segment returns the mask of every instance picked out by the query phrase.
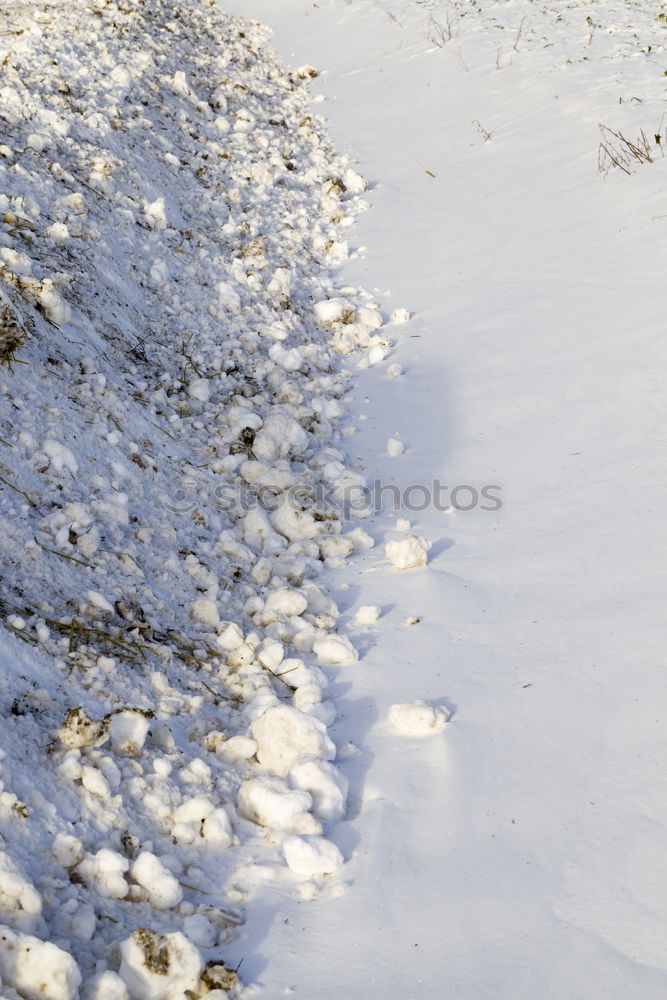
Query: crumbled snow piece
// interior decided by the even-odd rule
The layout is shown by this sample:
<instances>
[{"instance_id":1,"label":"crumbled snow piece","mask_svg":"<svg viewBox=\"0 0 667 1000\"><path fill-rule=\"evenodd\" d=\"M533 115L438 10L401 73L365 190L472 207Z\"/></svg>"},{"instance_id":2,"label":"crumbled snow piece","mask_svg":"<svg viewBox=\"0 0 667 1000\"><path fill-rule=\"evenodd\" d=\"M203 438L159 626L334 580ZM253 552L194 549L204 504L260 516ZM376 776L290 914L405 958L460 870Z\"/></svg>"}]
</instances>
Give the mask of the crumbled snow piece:
<instances>
[{"instance_id":1,"label":"crumbled snow piece","mask_svg":"<svg viewBox=\"0 0 667 1000\"><path fill-rule=\"evenodd\" d=\"M45 235L58 244L64 244L69 240L70 236L69 231L66 225L62 223L57 222L49 226L45 231Z\"/></svg>"},{"instance_id":2,"label":"crumbled snow piece","mask_svg":"<svg viewBox=\"0 0 667 1000\"><path fill-rule=\"evenodd\" d=\"M265 604L263 616L265 621L270 620L274 620L278 616L284 616L288 617L299 616L305 611L308 603L304 595L296 591L285 588L281 588L276 590L270 591Z\"/></svg>"},{"instance_id":3,"label":"crumbled snow piece","mask_svg":"<svg viewBox=\"0 0 667 1000\"><path fill-rule=\"evenodd\" d=\"M403 374L403 370L400 364L394 363L387 367L386 372L387 377L391 379L395 379Z\"/></svg>"},{"instance_id":4,"label":"crumbled snow piece","mask_svg":"<svg viewBox=\"0 0 667 1000\"><path fill-rule=\"evenodd\" d=\"M379 607L374 605L361 605L358 609L355 615L355 621L361 624L368 625L373 624L378 621L381 611Z\"/></svg>"},{"instance_id":5,"label":"crumbled snow piece","mask_svg":"<svg viewBox=\"0 0 667 1000\"><path fill-rule=\"evenodd\" d=\"M357 651L347 637L339 635L331 634L316 639L313 645L313 651L321 663L333 665L351 665L358 662L359 657Z\"/></svg>"},{"instance_id":6,"label":"crumbled snow piece","mask_svg":"<svg viewBox=\"0 0 667 1000\"><path fill-rule=\"evenodd\" d=\"M280 778L267 776L249 779L240 788L237 799L237 805L243 816L261 826L273 829L310 832L303 826L312 827L312 818L308 813L313 803L310 794L304 791L288 789Z\"/></svg>"},{"instance_id":7,"label":"crumbled snow piece","mask_svg":"<svg viewBox=\"0 0 667 1000\"><path fill-rule=\"evenodd\" d=\"M50 459L51 467L56 471L60 472L66 469L73 475L77 474L79 469L78 464L71 450L60 442L49 439L43 443L43 451Z\"/></svg>"},{"instance_id":8,"label":"crumbled snow piece","mask_svg":"<svg viewBox=\"0 0 667 1000\"><path fill-rule=\"evenodd\" d=\"M17 933L0 924L0 974L2 981L30 1000L76 1000L82 979L78 966L72 956L52 943L26 934Z\"/></svg>"},{"instance_id":9,"label":"crumbled snow piece","mask_svg":"<svg viewBox=\"0 0 667 1000\"><path fill-rule=\"evenodd\" d=\"M15 919L25 916L29 918L37 916L41 913L42 905L40 894L28 879L22 875L14 861L4 851L0 851L0 913L4 915L11 915Z\"/></svg>"},{"instance_id":10,"label":"crumbled snow piece","mask_svg":"<svg viewBox=\"0 0 667 1000\"><path fill-rule=\"evenodd\" d=\"M121 755L134 757L138 755L143 747L148 733L150 723L144 714L137 711L126 710L115 714L111 717L109 728L111 743L115 751Z\"/></svg>"},{"instance_id":11,"label":"crumbled snow piece","mask_svg":"<svg viewBox=\"0 0 667 1000\"><path fill-rule=\"evenodd\" d=\"M221 649L229 651L238 649L244 643L244 636L239 626L235 623L224 623L221 628L216 640Z\"/></svg>"},{"instance_id":12,"label":"crumbled snow piece","mask_svg":"<svg viewBox=\"0 0 667 1000\"><path fill-rule=\"evenodd\" d=\"M82 859L84 855L83 845L79 839L71 835L62 833L58 833L54 839L52 846L52 853L55 858L63 867L68 868L76 866Z\"/></svg>"},{"instance_id":13,"label":"crumbled snow piece","mask_svg":"<svg viewBox=\"0 0 667 1000\"><path fill-rule=\"evenodd\" d=\"M145 928L140 928L120 945L121 956L120 977L125 982L132 1000L182 1000L187 990L196 991L203 968L203 962L197 948L180 932L159 935Z\"/></svg>"},{"instance_id":14,"label":"crumbled snow piece","mask_svg":"<svg viewBox=\"0 0 667 1000\"><path fill-rule=\"evenodd\" d=\"M385 556L396 570L404 570L421 567L427 565L428 553L432 543L421 536L407 535L404 539L388 542L385 547Z\"/></svg>"},{"instance_id":15,"label":"crumbled snow piece","mask_svg":"<svg viewBox=\"0 0 667 1000\"><path fill-rule=\"evenodd\" d=\"M334 299L317 302L314 307L315 318L319 325L324 326L328 326L342 319L346 310L346 306L341 300Z\"/></svg>"},{"instance_id":16,"label":"crumbled snow piece","mask_svg":"<svg viewBox=\"0 0 667 1000\"><path fill-rule=\"evenodd\" d=\"M249 760L256 754L257 749L257 745L256 741L243 735L238 735L226 740L216 742L214 751L219 758L228 763L233 764Z\"/></svg>"},{"instance_id":17,"label":"crumbled snow piece","mask_svg":"<svg viewBox=\"0 0 667 1000\"><path fill-rule=\"evenodd\" d=\"M289 868L298 876L307 879L315 878L331 874L341 868L344 862L343 856L335 844L321 836L301 836L295 835L287 838L283 845L283 852Z\"/></svg>"},{"instance_id":18,"label":"crumbled snow piece","mask_svg":"<svg viewBox=\"0 0 667 1000\"><path fill-rule=\"evenodd\" d=\"M288 781L292 789L298 789L309 793L313 801L313 812L316 817L325 821L336 821L342 819L345 812L348 787L348 781L341 772L330 763L317 759L298 761L291 769L288 776Z\"/></svg>"},{"instance_id":19,"label":"crumbled snow piece","mask_svg":"<svg viewBox=\"0 0 667 1000\"><path fill-rule=\"evenodd\" d=\"M110 970L106 970L97 976L90 982L87 1000L129 1000L129 996L126 985L118 974Z\"/></svg>"},{"instance_id":20,"label":"crumbled snow piece","mask_svg":"<svg viewBox=\"0 0 667 1000\"><path fill-rule=\"evenodd\" d=\"M193 620L212 627L216 627L219 623L219 616L217 606L215 601L207 599L199 599L191 605L190 613Z\"/></svg>"},{"instance_id":21,"label":"crumbled snow piece","mask_svg":"<svg viewBox=\"0 0 667 1000\"><path fill-rule=\"evenodd\" d=\"M410 320L410 311L402 307L397 307L392 311L390 319L393 324L402 324Z\"/></svg>"},{"instance_id":22,"label":"crumbled snow piece","mask_svg":"<svg viewBox=\"0 0 667 1000\"><path fill-rule=\"evenodd\" d=\"M395 436L387 440L387 452L390 457L397 457L403 454L405 450L404 443L397 437Z\"/></svg>"},{"instance_id":23,"label":"crumbled snow piece","mask_svg":"<svg viewBox=\"0 0 667 1000\"><path fill-rule=\"evenodd\" d=\"M195 945L200 948L210 948L214 946L218 937L218 933L216 929L204 914L197 913L185 917L183 924L183 930L187 938Z\"/></svg>"},{"instance_id":24,"label":"crumbled snow piece","mask_svg":"<svg viewBox=\"0 0 667 1000\"><path fill-rule=\"evenodd\" d=\"M421 699L411 703L394 704L389 711L389 721L402 734L410 736L425 736L434 734L443 730L448 720L448 715L444 710L434 707Z\"/></svg>"},{"instance_id":25,"label":"crumbled snow piece","mask_svg":"<svg viewBox=\"0 0 667 1000\"><path fill-rule=\"evenodd\" d=\"M101 593L92 590L88 590L86 596L90 605L103 611L110 613L114 613L114 607Z\"/></svg>"},{"instance_id":26,"label":"crumbled snow piece","mask_svg":"<svg viewBox=\"0 0 667 1000\"><path fill-rule=\"evenodd\" d=\"M209 402L211 387L210 380L203 378L197 378L190 381L188 388L188 395L192 398L204 402Z\"/></svg>"},{"instance_id":27,"label":"crumbled snow piece","mask_svg":"<svg viewBox=\"0 0 667 1000\"><path fill-rule=\"evenodd\" d=\"M130 866L130 862L115 851L104 848L95 854L87 855L78 865L76 871L83 879L93 881L101 894L111 899L122 899L127 895L128 885L124 876Z\"/></svg>"},{"instance_id":28,"label":"crumbled snow piece","mask_svg":"<svg viewBox=\"0 0 667 1000\"><path fill-rule=\"evenodd\" d=\"M359 527L345 533L345 538L353 544L355 551L362 551L374 547L375 543L373 539L363 528Z\"/></svg>"},{"instance_id":29,"label":"crumbled snow piece","mask_svg":"<svg viewBox=\"0 0 667 1000\"><path fill-rule=\"evenodd\" d=\"M411 522L404 518L397 518L396 523L396 528L398 531L405 532L409 531L411 527Z\"/></svg>"},{"instance_id":30,"label":"crumbled snow piece","mask_svg":"<svg viewBox=\"0 0 667 1000\"><path fill-rule=\"evenodd\" d=\"M269 708L253 722L251 729L253 738L257 741L257 758L260 764L279 776L285 776L298 759L309 754L327 759L334 759L336 748L328 736L325 725L308 715L287 705L278 705Z\"/></svg>"},{"instance_id":31,"label":"crumbled snow piece","mask_svg":"<svg viewBox=\"0 0 667 1000\"><path fill-rule=\"evenodd\" d=\"M164 866L158 857L149 852L142 852L133 864L130 870L130 876L146 890L151 905L158 909L169 909L181 902L183 895L181 887L176 879Z\"/></svg>"}]
</instances>

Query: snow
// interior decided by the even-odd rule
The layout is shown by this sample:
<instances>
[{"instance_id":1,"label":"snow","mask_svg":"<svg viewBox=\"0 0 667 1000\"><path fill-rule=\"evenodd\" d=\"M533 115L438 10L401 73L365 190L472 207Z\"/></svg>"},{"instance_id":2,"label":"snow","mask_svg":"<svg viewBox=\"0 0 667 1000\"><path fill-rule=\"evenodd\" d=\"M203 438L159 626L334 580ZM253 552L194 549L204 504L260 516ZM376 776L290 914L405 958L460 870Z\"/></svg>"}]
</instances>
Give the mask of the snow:
<instances>
[{"instance_id":1,"label":"snow","mask_svg":"<svg viewBox=\"0 0 667 1000\"><path fill-rule=\"evenodd\" d=\"M405 736L426 736L440 732L444 729L447 719L446 713L422 700L417 700L410 703L404 703L392 705L389 710L389 721L396 730Z\"/></svg>"},{"instance_id":2,"label":"snow","mask_svg":"<svg viewBox=\"0 0 667 1000\"><path fill-rule=\"evenodd\" d=\"M112 715L109 726L109 735L114 750L121 755L135 757L139 754L143 747L149 730L150 723L148 718L142 713L135 711L123 711Z\"/></svg>"},{"instance_id":3,"label":"snow","mask_svg":"<svg viewBox=\"0 0 667 1000\"><path fill-rule=\"evenodd\" d=\"M375 623L379 620L381 613L381 609L376 605L361 605L357 610L355 614L355 621L364 625L370 625Z\"/></svg>"},{"instance_id":4,"label":"snow","mask_svg":"<svg viewBox=\"0 0 667 1000\"><path fill-rule=\"evenodd\" d=\"M409 534L401 539L389 541L385 547L385 554L387 559L396 570L404 570L422 567L427 564L429 550L431 546L430 541L421 536Z\"/></svg>"},{"instance_id":5,"label":"snow","mask_svg":"<svg viewBox=\"0 0 667 1000\"><path fill-rule=\"evenodd\" d=\"M160 910L174 907L183 899L183 892L178 882L174 877L164 866L158 857L149 852L142 852L134 862L130 870L131 877L146 890L149 901L153 907Z\"/></svg>"},{"instance_id":6,"label":"snow","mask_svg":"<svg viewBox=\"0 0 667 1000\"><path fill-rule=\"evenodd\" d=\"M0 974L3 983L14 988L20 996L32 1000L76 1000L82 980L80 971L72 957L54 944L31 935L13 932L9 927L0 924Z\"/></svg>"},{"instance_id":7,"label":"snow","mask_svg":"<svg viewBox=\"0 0 667 1000\"><path fill-rule=\"evenodd\" d=\"M159 935L149 930L141 928L120 944L121 956L120 977L125 983L132 1000L181 1000L187 990L196 990L204 966L199 951L181 932Z\"/></svg>"},{"instance_id":8,"label":"snow","mask_svg":"<svg viewBox=\"0 0 667 1000\"><path fill-rule=\"evenodd\" d=\"M295 835L287 838L282 846L288 866L295 875L305 879L315 878L329 875L340 869L343 864L343 857L336 845L321 836L299 836Z\"/></svg>"},{"instance_id":9,"label":"snow","mask_svg":"<svg viewBox=\"0 0 667 1000\"><path fill-rule=\"evenodd\" d=\"M262 766L280 776L286 776L293 764L306 755L310 754L332 760L335 756L335 747L327 734L326 727L317 719L286 704L278 704L267 708L251 725L252 738L257 742L257 759Z\"/></svg>"},{"instance_id":10,"label":"snow","mask_svg":"<svg viewBox=\"0 0 667 1000\"><path fill-rule=\"evenodd\" d=\"M650 5L418 0L248 0L73 3L0 11L3 141L0 151L0 696L0 919L6 930L2 995L134 1000L138 997L340 995L462 996L664 998L664 801L654 793L662 755L661 595L664 474L661 408L664 161L652 135L664 132L663 19ZM627 174L599 150L601 122L651 143L651 162L626 159ZM277 59L259 23L231 19L220 6L276 24ZM16 944L42 961L15 963Z\"/></svg>"},{"instance_id":11,"label":"snow","mask_svg":"<svg viewBox=\"0 0 667 1000\"><path fill-rule=\"evenodd\" d=\"M336 665L352 665L358 661L358 653L348 638L343 635L331 635L319 637L313 642L313 650L320 663Z\"/></svg>"}]
</instances>

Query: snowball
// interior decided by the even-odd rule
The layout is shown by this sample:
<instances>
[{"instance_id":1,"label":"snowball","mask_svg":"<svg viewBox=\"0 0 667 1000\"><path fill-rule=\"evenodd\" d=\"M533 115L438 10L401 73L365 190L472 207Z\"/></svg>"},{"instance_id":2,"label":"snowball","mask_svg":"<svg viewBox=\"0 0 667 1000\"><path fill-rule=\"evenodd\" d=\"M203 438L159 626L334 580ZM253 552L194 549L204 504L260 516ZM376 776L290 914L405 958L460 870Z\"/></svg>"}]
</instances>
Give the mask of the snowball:
<instances>
[{"instance_id":1,"label":"snowball","mask_svg":"<svg viewBox=\"0 0 667 1000\"><path fill-rule=\"evenodd\" d=\"M411 527L411 522L404 518L397 518L396 523L396 528L398 531L405 532L409 531Z\"/></svg>"},{"instance_id":2,"label":"snowball","mask_svg":"<svg viewBox=\"0 0 667 1000\"><path fill-rule=\"evenodd\" d=\"M381 612L379 607L374 605L361 605L358 609L355 615L355 622L366 625L373 624L378 621Z\"/></svg>"},{"instance_id":3,"label":"snowball","mask_svg":"<svg viewBox=\"0 0 667 1000\"><path fill-rule=\"evenodd\" d=\"M347 637L331 634L316 639L313 645L313 651L321 663L335 665L351 665L357 662L359 658L357 651Z\"/></svg>"},{"instance_id":4,"label":"snowball","mask_svg":"<svg viewBox=\"0 0 667 1000\"><path fill-rule=\"evenodd\" d=\"M391 314L391 322L395 324L401 324L410 320L410 311L402 307L396 307Z\"/></svg>"},{"instance_id":5,"label":"snowball","mask_svg":"<svg viewBox=\"0 0 667 1000\"><path fill-rule=\"evenodd\" d=\"M407 535L401 540L388 542L385 547L385 554L390 563L398 570L403 570L420 567L426 565L431 542L421 536Z\"/></svg>"},{"instance_id":6,"label":"snowball","mask_svg":"<svg viewBox=\"0 0 667 1000\"><path fill-rule=\"evenodd\" d=\"M432 706L421 699L411 703L394 704L389 711L389 721L402 734L410 736L423 736L435 734L443 730L448 718L447 713L443 710Z\"/></svg>"},{"instance_id":7,"label":"snowball","mask_svg":"<svg viewBox=\"0 0 667 1000\"><path fill-rule=\"evenodd\" d=\"M335 756L335 747L321 722L298 710L286 705L278 705L269 708L253 722L251 729L253 738L257 741L257 759L263 766L281 776L286 775L294 763L301 757L310 754L332 760Z\"/></svg>"},{"instance_id":8,"label":"snowball","mask_svg":"<svg viewBox=\"0 0 667 1000\"><path fill-rule=\"evenodd\" d=\"M279 778L262 776L248 780L242 785L237 798L237 804L240 811L246 818L261 826L281 830L293 830L299 825L312 806L312 798L307 792L298 790L289 790Z\"/></svg>"},{"instance_id":9,"label":"snowball","mask_svg":"<svg viewBox=\"0 0 667 1000\"><path fill-rule=\"evenodd\" d=\"M149 728L149 720L140 712L128 710L114 714L111 719L109 729L111 742L115 752L125 756L137 756L143 747Z\"/></svg>"},{"instance_id":10,"label":"snowball","mask_svg":"<svg viewBox=\"0 0 667 1000\"><path fill-rule=\"evenodd\" d=\"M291 788L308 792L313 800L313 813L320 819L327 821L337 821L344 817L348 787L347 779L330 763L317 759L299 761L291 768L288 778Z\"/></svg>"},{"instance_id":11,"label":"snowball","mask_svg":"<svg viewBox=\"0 0 667 1000\"><path fill-rule=\"evenodd\" d=\"M219 616L216 602L208 599L199 599L192 603L190 610L190 614L194 621L213 627L216 627L219 623Z\"/></svg>"},{"instance_id":12,"label":"snowball","mask_svg":"<svg viewBox=\"0 0 667 1000\"><path fill-rule=\"evenodd\" d=\"M167 909L177 905L181 902L183 895L182 889L176 879L164 866L158 857L148 852L141 852L130 870L130 876L146 890L149 901L156 909Z\"/></svg>"},{"instance_id":13,"label":"snowball","mask_svg":"<svg viewBox=\"0 0 667 1000\"><path fill-rule=\"evenodd\" d=\"M400 364L395 363L388 366L386 372L387 378L394 379L398 377L403 374L403 370Z\"/></svg>"},{"instance_id":14,"label":"snowball","mask_svg":"<svg viewBox=\"0 0 667 1000\"><path fill-rule=\"evenodd\" d=\"M390 457L397 457L403 454L405 449L401 440L397 437L388 438L387 445L387 452Z\"/></svg>"},{"instance_id":15,"label":"snowball","mask_svg":"<svg viewBox=\"0 0 667 1000\"><path fill-rule=\"evenodd\" d=\"M74 1000L78 996L82 978L77 965L72 956L54 944L26 934L19 934L0 924L0 974L2 981L30 1000Z\"/></svg>"},{"instance_id":16,"label":"snowball","mask_svg":"<svg viewBox=\"0 0 667 1000\"><path fill-rule=\"evenodd\" d=\"M140 927L120 945L121 956L120 977L124 981L133 1000L176 1000L190 990L196 993L203 966L201 956L193 944L180 932L161 935Z\"/></svg>"},{"instance_id":17,"label":"snowball","mask_svg":"<svg viewBox=\"0 0 667 1000\"><path fill-rule=\"evenodd\" d=\"M322 876L335 872L343 865L344 861L342 854L334 844L321 836L291 836L286 839L283 845L283 852L289 868L297 875L303 878L310 878Z\"/></svg>"}]
</instances>

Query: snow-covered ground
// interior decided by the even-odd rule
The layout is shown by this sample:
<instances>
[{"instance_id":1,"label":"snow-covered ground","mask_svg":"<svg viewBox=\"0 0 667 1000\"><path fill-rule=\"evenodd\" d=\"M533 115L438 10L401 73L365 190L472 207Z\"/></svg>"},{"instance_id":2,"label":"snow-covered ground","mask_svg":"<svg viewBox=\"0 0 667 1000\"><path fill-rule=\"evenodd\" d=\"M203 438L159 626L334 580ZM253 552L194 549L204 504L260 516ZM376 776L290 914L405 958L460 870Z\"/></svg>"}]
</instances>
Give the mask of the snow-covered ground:
<instances>
[{"instance_id":1,"label":"snow-covered ground","mask_svg":"<svg viewBox=\"0 0 667 1000\"><path fill-rule=\"evenodd\" d=\"M73 1L5 4L0 13L0 355L1 609L0 975L4 1000L179 1000L187 996L464 998L662 1000L667 992L665 877L663 553L665 492L662 264L667 222L661 145L665 145L665 7L602 0L584 4L418 0ZM365 479L372 512L339 507ZM221 12L270 23L279 57L268 51L266 30Z\"/></svg>"},{"instance_id":2,"label":"snow-covered ground","mask_svg":"<svg viewBox=\"0 0 667 1000\"><path fill-rule=\"evenodd\" d=\"M396 574L382 563L381 544L395 536L388 508L369 529L379 544L350 570L340 605L377 604L383 609L378 625L357 629L363 655L353 675L341 676L341 717L333 731L363 747L347 768L358 813L335 834L347 857L348 894L336 904L286 905L280 893L269 895L274 917L251 916L247 942L267 933L258 957L245 959L271 998L290 985L295 996L517 998L662 998L667 994L665 745L666 689L664 678L665 328L661 273L667 239L666 166L653 134L665 141L665 7L636 3L459 3L358 0L248 0L227 6L272 24L276 46L295 66L307 59L322 73L314 85L338 146L351 145L372 185L355 237L368 251L346 267L343 275L375 292L384 312L401 305L415 314L389 358L406 372L392 381L380 366L362 375L350 416L360 432L351 441L372 483L501 485L502 511L401 512L433 544L428 569ZM385 724L390 705L419 698L449 707L455 713L444 733L421 742L397 735ZM645 130L655 161L598 172L600 123L634 140ZM387 457L387 441L397 433L406 448L401 457Z\"/></svg>"}]
</instances>

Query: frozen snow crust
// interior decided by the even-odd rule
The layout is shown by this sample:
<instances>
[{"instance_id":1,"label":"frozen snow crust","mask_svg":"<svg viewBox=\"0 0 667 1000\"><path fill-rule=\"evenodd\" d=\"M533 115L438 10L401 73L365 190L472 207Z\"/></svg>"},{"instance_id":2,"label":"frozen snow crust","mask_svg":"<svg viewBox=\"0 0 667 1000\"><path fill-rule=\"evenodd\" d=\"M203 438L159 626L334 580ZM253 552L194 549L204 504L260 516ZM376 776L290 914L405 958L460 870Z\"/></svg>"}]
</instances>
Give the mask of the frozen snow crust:
<instances>
[{"instance_id":1,"label":"frozen snow crust","mask_svg":"<svg viewBox=\"0 0 667 1000\"><path fill-rule=\"evenodd\" d=\"M325 878L343 862L326 829L344 814L346 788L327 729L336 713L327 696L328 678L358 658L347 638L336 634L338 609L317 581L323 563L335 566L360 546L357 532L347 541L332 492L360 480L335 444L349 364L377 363L390 348L375 303L363 291L335 286L332 268L349 254L344 234L364 205L365 180L331 147L308 94L311 67L290 73L270 54L265 28L222 15L211 2L71 2L5 6L0 14L0 354L12 364L0 366L0 559L0 688L4 718L0 740L0 972L3 995L63 1000L77 997L168 1000L219 990L241 995L236 973L224 967L224 950L244 916L239 906L258 879ZM263 489L283 503L268 511L251 500ZM287 490L308 486L300 506L284 502Z\"/></svg>"}]
</instances>

